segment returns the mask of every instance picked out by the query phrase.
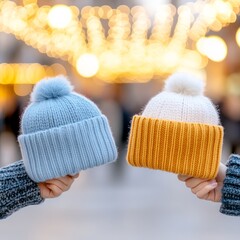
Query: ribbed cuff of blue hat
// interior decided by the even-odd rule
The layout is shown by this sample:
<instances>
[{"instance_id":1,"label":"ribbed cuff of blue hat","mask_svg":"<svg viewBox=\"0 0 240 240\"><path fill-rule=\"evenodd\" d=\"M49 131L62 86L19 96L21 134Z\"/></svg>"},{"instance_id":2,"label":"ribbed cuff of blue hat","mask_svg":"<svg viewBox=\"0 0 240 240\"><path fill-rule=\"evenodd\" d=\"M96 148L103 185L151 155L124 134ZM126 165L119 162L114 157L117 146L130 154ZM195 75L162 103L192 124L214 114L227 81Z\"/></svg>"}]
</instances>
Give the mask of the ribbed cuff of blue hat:
<instances>
[{"instance_id":1,"label":"ribbed cuff of blue hat","mask_svg":"<svg viewBox=\"0 0 240 240\"><path fill-rule=\"evenodd\" d=\"M240 156L238 155L231 155L227 164L228 169L227 167L226 177L223 184L222 195L222 204L220 210L220 212L227 215L236 216L240 216Z\"/></svg>"},{"instance_id":2,"label":"ribbed cuff of blue hat","mask_svg":"<svg viewBox=\"0 0 240 240\"><path fill-rule=\"evenodd\" d=\"M31 179L36 182L40 182L67 175L73 175L83 170L108 163L115 161L117 157L117 151L107 119L104 115L102 115L88 119L78 122L47 130L29 134L21 135L18 138L26 170Z\"/></svg>"}]
</instances>

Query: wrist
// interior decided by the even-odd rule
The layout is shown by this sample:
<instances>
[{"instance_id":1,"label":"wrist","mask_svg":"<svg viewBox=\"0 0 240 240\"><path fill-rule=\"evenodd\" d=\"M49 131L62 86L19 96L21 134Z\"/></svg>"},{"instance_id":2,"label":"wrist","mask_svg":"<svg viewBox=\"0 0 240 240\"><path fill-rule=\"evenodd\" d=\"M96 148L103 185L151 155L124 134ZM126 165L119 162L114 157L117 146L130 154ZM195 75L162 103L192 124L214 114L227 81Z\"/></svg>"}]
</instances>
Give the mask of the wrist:
<instances>
[{"instance_id":1,"label":"wrist","mask_svg":"<svg viewBox=\"0 0 240 240\"><path fill-rule=\"evenodd\" d=\"M236 155L231 155L228 162L227 167L226 176L223 183L222 196L222 203L221 207L220 212L225 214L230 215L240 216L240 164L240 156Z\"/></svg>"},{"instance_id":2,"label":"wrist","mask_svg":"<svg viewBox=\"0 0 240 240\"><path fill-rule=\"evenodd\" d=\"M1 169L1 181L0 188L1 192L0 205L0 219L5 218L21 208L30 205L35 205L41 203L43 200L40 195L39 189L36 183L32 181L29 177L26 172L22 161L19 161Z\"/></svg>"}]
</instances>

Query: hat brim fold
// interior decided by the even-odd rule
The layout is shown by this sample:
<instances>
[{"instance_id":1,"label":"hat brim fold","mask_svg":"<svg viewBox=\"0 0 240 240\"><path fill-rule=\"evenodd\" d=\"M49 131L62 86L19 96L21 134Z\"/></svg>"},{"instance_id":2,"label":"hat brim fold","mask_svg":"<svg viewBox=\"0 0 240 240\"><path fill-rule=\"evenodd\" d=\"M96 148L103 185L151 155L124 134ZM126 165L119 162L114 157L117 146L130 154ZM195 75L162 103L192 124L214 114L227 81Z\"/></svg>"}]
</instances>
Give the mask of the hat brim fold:
<instances>
[{"instance_id":1,"label":"hat brim fold","mask_svg":"<svg viewBox=\"0 0 240 240\"><path fill-rule=\"evenodd\" d=\"M31 179L36 182L40 182L55 178L61 177L67 175L73 175L83 170L108 163L115 161L117 157L117 151L107 118L103 115L78 122L38 132L37 133L25 134L20 135L18 139L20 146L26 170Z\"/></svg>"},{"instance_id":2,"label":"hat brim fold","mask_svg":"<svg viewBox=\"0 0 240 240\"><path fill-rule=\"evenodd\" d=\"M128 163L134 166L162 170L178 174L182 174L200 178L212 179L216 177L220 163L223 138L223 127L216 125L212 125L197 123L182 122L151 118L135 115L132 121L127 157Z\"/></svg>"}]
</instances>

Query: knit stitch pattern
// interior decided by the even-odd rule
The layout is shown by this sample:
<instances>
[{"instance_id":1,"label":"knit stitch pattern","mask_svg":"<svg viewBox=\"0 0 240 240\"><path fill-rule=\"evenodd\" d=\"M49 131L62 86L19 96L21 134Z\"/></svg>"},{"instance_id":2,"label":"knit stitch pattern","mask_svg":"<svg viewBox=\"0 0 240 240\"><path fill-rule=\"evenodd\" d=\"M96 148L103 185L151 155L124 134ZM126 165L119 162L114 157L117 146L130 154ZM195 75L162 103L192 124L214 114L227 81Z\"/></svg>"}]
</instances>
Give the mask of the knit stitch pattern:
<instances>
[{"instance_id":1,"label":"knit stitch pattern","mask_svg":"<svg viewBox=\"0 0 240 240\"><path fill-rule=\"evenodd\" d=\"M41 131L34 134L23 135L18 138L22 151L24 162L28 176L36 182L42 182L48 179L62 177L68 175L74 175L80 171L106 164L115 160L117 155L117 152L108 122L106 117L102 115L75 123L62 126L58 128L53 128L46 131Z\"/></svg>"},{"instance_id":2,"label":"knit stitch pattern","mask_svg":"<svg viewBox=\"0 0 240 240\"><path fill-rule=\"evenodd\" d=\"M221 126L196 123L180 122L151 118L135 115L133 118L130 136L130 140L127 157L129 164L139 167L145 167L153 169L157 169L175 173L187 175L195 177L211 179L215 178L218 170L221 154L221 149L223 138L223 129Z\"/></svg>"},{"instance_id":3,"label":"knit stitch pattern","mask_svg":"<svg viewBox=\"0 0 240 240\"><path fill-rule=\"evenodd\" d=\"M202 178L212 179L216 176L218 167L220 163L223 138L223 129L219 124L219 119L218 112L211 100L204 96L204 81L201 80L187 73L175 73L166 80L163 90L152 98L147 104L141 115L134 116L131 127L128 149L127 159L129 163L134 166L155 169Z\"/></svg>"},{"instance_id":4,"label":"knit stitch pattern","mask_svg":"<svg viewBox=\"0 0 240 240\"><path fill-rule=\"evenodd\" d=\"M147 104L145 108L142 113L142 116L148 117L175 121L188 122L193 122L206 124L219 125L219 118L218 113L215 107L208 97L203 95L204 90L204 86L203 81L192 76L187 74L180 73L176 73L171 76L166 80L165 85L163 91L153 97Z\"/></svg>"},{"instance_id":5,"label":"knit stitch pattern","mask_svg":"<svg viewBox=\"0 0 240 240\"><path fill-rule=\"evenodd\" d=\"M24 166L23 161L18 161L6 167L0 169L0 219L3 219L9 216L13 213L22 208L29 205L35 205L40 204L43 200L40 195L40 190L35 182L32 181L27 174Z\"/></svg>"},{"instance_id":6,"label":"knit stitch pattern","mask_svg":"<svg viewBox=\"0 0 240 240\"><path fill-rule=\"evenodd\" d=\"M32 103L26 108L21 121L21 134L18 138L23 159L26 170L30 178L36 182L43 182L50 179L62 177L68 175L74 175L82 170L113 162L117 159L117 150L107 118L93 102L82 95L76 93L68 80L62 76L58 76L53 78L45 79L37 83L31 95L31 99Z\"/></svg>"},{"instance_id":7,"label":"knit stitch pattern","mask_svg":"<svg viewBox=\"0 0 240 240\"><path fill-rule=\"evenodd\" d=\"M227 167L226 177L224 181L224 183L222 191L222 198L221 200L222 204L220 210L220 212L227 215L236 216L240 216L240 156L238 155L231 155L227 164L228 169Z\"/></svg>"}]
</instances>

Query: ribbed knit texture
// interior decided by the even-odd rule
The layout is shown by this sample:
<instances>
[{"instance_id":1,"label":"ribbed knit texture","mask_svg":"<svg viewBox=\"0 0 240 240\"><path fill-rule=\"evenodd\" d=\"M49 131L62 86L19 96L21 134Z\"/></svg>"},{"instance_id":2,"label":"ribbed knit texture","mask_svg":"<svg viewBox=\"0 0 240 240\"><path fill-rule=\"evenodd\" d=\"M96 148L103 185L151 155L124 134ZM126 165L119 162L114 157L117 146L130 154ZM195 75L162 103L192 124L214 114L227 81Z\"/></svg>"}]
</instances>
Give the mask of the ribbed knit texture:
<instances>
[{"instance_id":1,"label":"ribbed knit texture","mask_svg":"<svg viewBox=\"0 0 240 240\"><path fill-rule=\"evenodd\" d=\"M72 87L67 79L60 76L53 78L45 79L37 83L31 96L32 103L26 109L22 117L21 126L22 133L18 138L23 158L27 173L35 182L39 182L68 175L73 175L83 170L115 161L117 158L117 150L107 118L101 112L97 106L91 101L85 97L72 91Z\"/></svg>"},{"instance_id":2,"label":"ribbed knit texture","mask_svg":"<svg viewBox=\"0 0 240 240\"><path fill-rule=\"evenodd\" d=\"M165 85L162 92L153 97L147 104L141 115L134 116L131 127L128 149L127 159L130 164L134 166L156 169L197 177L212 179L216 176L221 157L221 153L223 137L223 128L219 125L219 118L217 110L209 99L203 95L204 91L204 82L194 76L184 73L175 73L165 81Z\"/></svg>"},{"instance_id":3,"label":"ribbed knit texture","mask_svg":"<svg viewBox=\"0 0 240 240\"><path fill-rule=\"evenodd\" d=\"M136 115L133 118L130 136L130 139L127 157L129 164L139 167L145 167L153 169L158 169L175 173L187 175L202 178L213 179L216 175L218 170L221 153L221 147L223 139L223 128L219 126L203 124L172 121L152 118L148 118Z\"/></svg>"},{"instance_id":4,"label":"ribbed knit texture","mask_svg":"<svg viewBox=\"0 0 240 240\"><path fill-rule=\"evenodd\" d=\"M227 164L228 169L227 167L226 177L223 184L222 193L222 201L221 199L222 204L220 210L220 212L227 215L236 216L240 216L240 156L238 155L231 155Z\"/></svg>"},{"instance_id":5,"label":"ribbed knit texture","mask_svg":"<svg viewBox=\"0 0 240 240\"><path fill-rule=\"evenodd\" d=\"M43 200L40 195L40 191L36 183L31 180L27 174L24 166L23 161L18 161L6 167L0 169L0 219L3 219L9 216L13 213L22 208L29 205L33 205L40 204Z\"/></svg>"},{"instance_id":6,"label":"ribbed knit texture","mask_svg":"<svg viewBox=\"0 0 240 240\"><path fill-rule=\"evenodd\" d=\"M23 157L27 172L32 179L37 182L41 182L49 179L67 175L73 175L83 170L108 163L116 159L117 152L110 130L107 119L104 115L103 115L71 124L66 125L56 128L52 128L46 131L41 131L34 134L23 135L19 137L19 143L21 147Z\"/></svg>"}]
</instances>

